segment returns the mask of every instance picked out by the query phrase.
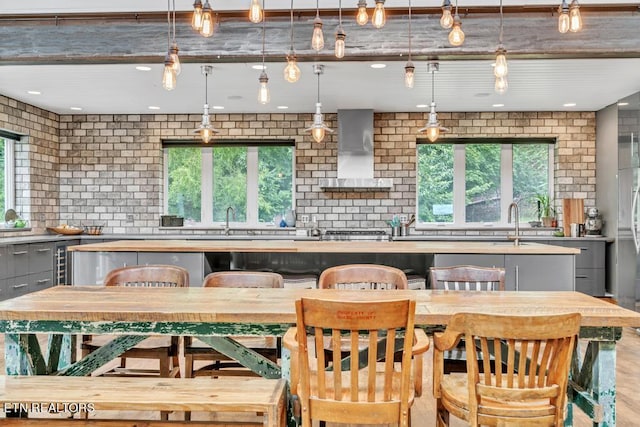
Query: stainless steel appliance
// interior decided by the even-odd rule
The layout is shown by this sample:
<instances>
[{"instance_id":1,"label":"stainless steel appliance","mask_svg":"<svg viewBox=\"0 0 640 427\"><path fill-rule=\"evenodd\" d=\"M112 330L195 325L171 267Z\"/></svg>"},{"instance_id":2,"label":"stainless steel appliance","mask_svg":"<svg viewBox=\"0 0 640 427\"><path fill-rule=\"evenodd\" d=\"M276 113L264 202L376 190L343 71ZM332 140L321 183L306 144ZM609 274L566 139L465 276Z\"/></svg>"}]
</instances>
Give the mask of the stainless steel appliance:
<instances>
[{"instance_id":1,"label":"stainless steel appliance","mask_svg":"<svg viewBox=\"0 0 640 427\"><path fill-rule=\"evenodd\" d=\"M390 237L385 230L328 230L322 235L322 240L337 241L386 241L390 240Z\"/></svg>"},{"instance_id":2,"label":"stainless steel appliance","mask_svg":"<svg viewBox=\"0 0 640 427\"><path fill-rule=\"evenodd\" d=\"M587 217L584 224L585 228L586 234L590 236L596 236L601 235L603 223L602 218L597 208L592 207L587 210Z\"/></svg>"}]
</instances>

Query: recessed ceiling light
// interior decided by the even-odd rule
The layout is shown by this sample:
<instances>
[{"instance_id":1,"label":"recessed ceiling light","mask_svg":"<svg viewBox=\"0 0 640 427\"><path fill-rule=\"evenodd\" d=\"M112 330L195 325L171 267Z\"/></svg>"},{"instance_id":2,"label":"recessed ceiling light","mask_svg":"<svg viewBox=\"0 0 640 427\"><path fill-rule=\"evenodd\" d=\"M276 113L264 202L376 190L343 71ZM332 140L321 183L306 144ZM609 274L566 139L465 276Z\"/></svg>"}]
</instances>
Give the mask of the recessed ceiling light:
<instances>
[{"instance_id":1,"label":"recessed ceiling light","mask_svg":"<svg viewBox=\"0 0 640 427\"><path fill-rule=\"evenodd\" d=\"M567 103L563 104L563 107L575 107L576 105L576 103Z\"/></svg>"},{"instance_id":2,"label":"recessed ceiling light","mask_svg":"<svg viewBox=\"0 0 640 427\"><path fill-rule=\"evenodd\" d=\"M417 103L416 108L426 108L429 106L426 104L418 104Z\"/></svg>"},{"instance_id":3,"label":"recessed ceiling light","mask_svg":"<svg viewBox=\"0 0 640 427\"><path fill-rule=\"evenodd\" d=\"M373 63L375 64L371 64L370 67L376 69L381 69L386 67L386 64L380 63Z\"/></svg>"},{"instance_id":4,"label":"recessed ceiling light","mask_svg":"<svg viewBox=\"0 0 640 427\"><path fill-rule=\"evenodd\" d=\"M487 97L491 95L488 93L477 93L473 96L478 97Z\"/></svg>"},{"instance_id":5,"label":"recessed ceiling light","mask_svg":"<svg viewBox=\"0 0 640 427\"><path fill-rule=\"evenodd\" d=\"M149 106L148 109L151 110L160 110L160 107L156 106Z\"/></svg>"},{"instance_id":6,"label":"recessed ceiling light","mask_svg":"<svg viewBox=\"0 0 640 427\"><path fill-rule=\"evenodd\" d=\"M80 107L70 107L70 110L76 111L80 111L83 109Z\"/></svg>"},{"instance_id":7,"label":"recessed ceiling light","mask_svg":"<svg viewBox=\"0 0 640 427\"><path fill-rule=\"evenodd\" d=\"M504 107L504 104L500 103L496 103L498 104L493 104L492 107Z\"/></svg>"},{"instance_id":8,"label":"recessed ceiling light","mask_svg":"<svg viewBox=\"0 0 640 427\"><path fill-rule=\"evenodd\" d=\"M627 106L630 104L627 102L620 102L616 105L621 106Z\"/></svg>"},{"instance_id":9,"label":"recessed ceiling light","mask_svg":"<svg viewBox=\"0 0 640 427\"><path fill-rule=\"evenodd\" d=\"M252 68L256 70L264 70L266 69L266 65L258 64L254 65L252 65Z\"/></svg>"},{"instance_id":10,"label":"recessed ceiling light","mask_svg":"<svg viewBox=\"0 0 640 427\"><path fill-rule=\"evenodd\" d=\"M232 95L227 97L228 100L239 100L243 99L243 97L239 95Z\"/></svg>"},{"instance_id":11,"label":"recessed ceiling light","mask_svg":"<svg viewBox=\"0 0 640 427\"><path fill-rule=\"evenodd\" d=\"M136 66L135 69L141 71L150 71L151 69L151 67L145 66Z\"/></svg>"},{"instance_id":12,"label":"recessed ceiling light","mask_svg":"<svg viewBox=\"0 0 640 427\"><path fill-rule=\"evenodd\" d=\"M215 110L222 110L226 107L223 106L215 105L211 107Z\"/></svg>"},{"instance_id":13,"label":"recessed ceiling light","mask_svg":"<svg viewBox=\"0 0 640 427\"><path fill-rule=\"evenodd\" d=\"M34 95L40 95L41 93L40 91L30 90L26 92L29 94Z\"/></svg>"},{"instance_id":14,"label":"recessed ceiling light","mask_svg":"<svg viewBox=\"0 0 640 427\"><path fill-rule=\"evenodd\" d=\"M277 106L277 109L281 109L282 110L287 109L290 107L283 105L279 105L281 106Z\"/></svg>"}]
</instances>

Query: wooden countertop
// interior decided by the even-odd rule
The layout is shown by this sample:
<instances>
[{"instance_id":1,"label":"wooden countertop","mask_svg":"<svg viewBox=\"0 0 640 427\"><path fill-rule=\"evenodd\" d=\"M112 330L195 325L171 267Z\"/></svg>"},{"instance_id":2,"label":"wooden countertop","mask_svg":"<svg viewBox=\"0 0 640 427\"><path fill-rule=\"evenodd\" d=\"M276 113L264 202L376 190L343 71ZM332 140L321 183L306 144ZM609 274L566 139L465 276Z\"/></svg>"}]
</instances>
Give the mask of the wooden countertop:
<instances>
[{"instance_id":1,"label":"wooden countertop","mask_svg":"<svg viewBox=\"0 0 640 427\"><path fill-rule=\"evenodd\" d=\"M302 297L341 300L371 300L411 298L416 300L416 325L445 325L453 314L464 311L494 314L545 315L574 312L581 312L583 326L605 327L640 326L640 314L578 292L501 292L406 290L371 291L353 290L214 288L155 288L84 286L59 286L0 302L0 327L5 324L17 326L16 321L99 322L176 322L254 324L292 324L296 321L294 301Z\"/></svg>"},{"instance_id":2,"label":"wooden countertop","mask_svg":"<svg viewBox=\"0 0 640 427\"><path fill-rule=\"evenodd\" d=\"M69 251L84 252L283 252L316 253L433 253L466 254L470 253L481 254L531 254L552 255L563 254L574 255L580 253L580 249L548 245L530 242L524 242L519 246L515 246L510 242L448 241L311 241L267 240L238 241L234 240L213 240L209 241L191 240L120 240L118 241L72 246L68 248Z\"/></svg>"}]
</instances>

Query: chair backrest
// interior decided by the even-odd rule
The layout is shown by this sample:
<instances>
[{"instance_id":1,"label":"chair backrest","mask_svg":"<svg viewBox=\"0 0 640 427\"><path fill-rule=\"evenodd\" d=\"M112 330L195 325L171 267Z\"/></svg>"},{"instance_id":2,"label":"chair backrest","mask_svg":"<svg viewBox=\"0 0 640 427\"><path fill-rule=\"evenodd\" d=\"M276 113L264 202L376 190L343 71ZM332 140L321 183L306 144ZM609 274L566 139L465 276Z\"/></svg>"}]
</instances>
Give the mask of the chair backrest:
<instances>
[{"instance_id":1,"label":"chair backrest","mask_svg":"<svg viewBox=\"0 0 640 427\"><path fill-rule=\"evenodd\" d=\"M467 355L467 366L469 401L469 420L472 425L484 424L482 417L502 422L517 421L515 412L522 403L536 403L535 409L528 408L527 416L531 416L541 424L561 426L563 418L568 376L572 354L580 327L581 317L579 313L543 316L506 316L472 313L458 313L452 317L443 336L446 343L454 343L460 336L464 336ZM479 372L478 360L482 360L483 372ZM492 364L490 352L494 359Z\"/></svg>"},{"instance_id":2,"label":"chair backrest","mask_svg":"<svg viewBox=\"0 0 640 427\"><path fill-rule=\"evenodd\" d=\"M172 265L138 265L118 268L113 270L108 273L104 280L104 286L128 286L151 287L189 287L189 274L187 270L181 267Z\"/></svg>"},{"instance_id":3,"label":"chair backrest","mask_svg":"<svg viewBox=\"0 0 640 427\"><path fill-rule=\"evenodd\" d=\"M211 273L206 276L203 283L203 287L221 287L244 288L282 288L284 283L283 276L277 273L267 272L241 271L224 271Z\"/></svg>"},{"instance_id":4,"label":"chair backrest","mask_svg":"<svg viewBox=\"0 0 640 427\"><path fill-rule=\"evenodd\" d=\"M413 388L411 377L411 354L414 332L415 300L397 300L362 302L330 301L304 298L296 301L299 383L297 393L301 398L302 416L333 422L366 424L395 423L406 426L409 409L409 401ZM331 370L326 367L324 351L314 351L323 348L326 335L333 337L333 361ZM367 334L368 348L364 356L359 355L360 337ZM394 347L403 350L401 363L394 363ZM341 348L341 336L350 343L349 349ZM377 365L378 355L386 355L383 366ZM349 356L349 362L340 361L346 351ZM376 403L378 407L372 409L372 403ZM400 328L405 334L396 333ZM310 425L310 419L302 424Z\"/></svg>"},{"instance_id":5,"label":"chair backrest","mask_svg":"<svg viewBox=\"0 0 640 427\"><path fill-rule=\"evenodd\" d=\"M318 288L323 289L375 289L379 290L394 289L408 289L407 277L403 271L394 267L374 264L350 264L327 268L321 274L318 283Z\"/></svg>"},{"instance_id":6,"label":"chair backrest","mask_svg":"<svg viewBox=\"0 0 640 427\"><path fill-rule=\"evenodd\" d=\"M461 266L443 267L430 267L430 281L432 289L490 291L497 290L501 291L505 289L505 272L504 268L499 268L483 267L467 265L459 265Z\"/></svg>"}]
</instances>

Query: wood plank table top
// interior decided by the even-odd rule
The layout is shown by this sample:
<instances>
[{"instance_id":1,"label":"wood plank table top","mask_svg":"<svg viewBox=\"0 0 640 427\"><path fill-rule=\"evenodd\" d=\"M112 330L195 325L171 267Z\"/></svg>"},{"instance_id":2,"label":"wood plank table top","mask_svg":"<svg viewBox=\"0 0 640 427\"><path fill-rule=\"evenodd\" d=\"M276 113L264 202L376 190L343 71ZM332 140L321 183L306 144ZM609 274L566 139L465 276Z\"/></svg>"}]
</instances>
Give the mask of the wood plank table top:
<instances>
[{"instance_id":1,"label":"wood plank table top","mask_svg":"<svg viewBox=\"0 0 640 427\"><path fill-rule=\"evenodd\" d=\"M110 242L87 244L68 247L68 251L83 252L257 252L320 253L435 253L466 254L470 253L483 254L533 254L550 255L565 254L574 255L580 253L580 249L529 242L523 242L519 247L510 242L456 241L312 241L266 240L156 240L120 240Z\"/></svg>"},{"instance_id":2,"label":"wood plank table top","mask_svg":"<svg viewBox=\"0 0 640 427\"><path fill-rule=\"evenodd\" d=\"M578 292L482 292L413 290L387 290L383 292L355 290L189 288L154 288L82 286L58 286L0 302L0 322L27 321L144 322L178 322L256 324L295 324L294 301L302 297L341 300L375 300L413 298L417 301L416 325L444 325L454 313L468 311L495 314L546 315L561 313L578 312L582 314L582 325L593 327L640 327L640 314Z\"/></svg>"}]
</instances>

